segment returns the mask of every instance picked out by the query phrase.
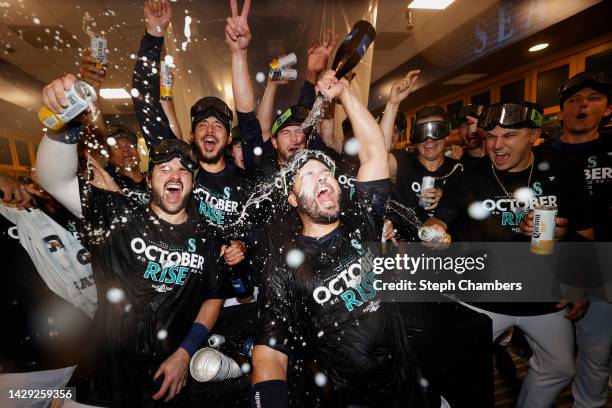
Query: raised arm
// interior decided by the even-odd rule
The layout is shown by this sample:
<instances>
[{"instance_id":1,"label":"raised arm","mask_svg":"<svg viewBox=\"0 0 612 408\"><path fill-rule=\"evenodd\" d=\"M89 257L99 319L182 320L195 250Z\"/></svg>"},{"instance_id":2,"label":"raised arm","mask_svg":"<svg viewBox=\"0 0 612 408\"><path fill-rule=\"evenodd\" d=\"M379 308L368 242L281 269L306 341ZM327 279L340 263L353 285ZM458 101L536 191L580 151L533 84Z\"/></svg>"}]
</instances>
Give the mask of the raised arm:
<instances>
[{"instance_id":1,"label":"raised arm","mask_svg":"<svg viewBox=\"0 0 612 408\"><path fill-rule=\"evenodd\" d=\"M308 50L308 61L305 81L301 89L298 105L304 106L311 110L316 96L315 86L321 73L326 70L328 63L329 56L335 47L337 42L338 36L332 34L331 29L326 29L324 35L322 42L318 41L313 44Z\"/></svg>"},{"instance_id":2,"label":"raised arm","mask_svg":"<svg viewBox=\"0 0 612 408\"><path fill-rule=\"evenodd\" d=\"M386 105L383 117L381 121L380 126L384 135L385 145L387 151L391 151L392 147L392 138L396 116L401 102L405 100L413 89L420 73L420 70L412 70L404 78L392 84L389 100Z\"/></svg>"},{"instance_id":3,"label":"raised arm","mask_svg":"<svg viewBox=\"0 0 612 408\"><path fill-rule=\"evenodd\" d=\"M40 144L37 156L37 173L40 185L59 202L78 218L82 216L77 173L78 165L77 142L79 138L81 127L69 124L66 129L60 132L48 132L43 138ZM62 78L53 81L43 89L43 100L48 109L60 114L68 104L65 95L65 91L69 90L77 79L74 75L70 74Z\"/></svg>"},{"instance_id":4,"label":"raised arm","mask_svg":"<svg viewBox=\"0 0 612 408\"><path fill-rule=\"evenodd\" d=\"M388 155L381 130L377 122L351 89L345 79L338 80L333 70L328 70L320 79L318 86L323 95L330 99L339 98L350 121L355 137L359 143L359 159L361 163L357 177L357 181L369 181L389 178Z\"/></svg>"},{"instance_id":5,"label":"raised arm","mask_svg":"<svg viewBox=\"0 0 612 408\"><path fill-rule=\"evenodd\" d=\"M230 0L232 16L227 18L226 22L225 37L231 52L232 66L232 82L234 101L237 112L246 113L255 111L255 101L252 81L250 77L247 56L247 52L248 46L252 37L248 23L248 15L250 7L250 0L245 0L241 15L238 12L237 0Z\"/></svg>"},{"instance_id":6,"label":"raised arm","mask_svg":"<svg viewBox=\"0 0 612 408\"><path fill-rule=\"evenodd\" d=\"M272 136L271 131L274 114L274 106L275 98L279 85L284 85L288 83L288 80L280 81L276 81L268 80L268 82L258 108L257 117L260 123L262 133L262 137L264 142L268 141Z\"/></svg>"},{"instance_id":7,"label":"raised arm","mask_svg":"<svg viewBox=\"0 0 612 408\"><path fill-rule=\"evenodd\" d=\"M165 33L172 17L172 12L169 0L147 0L144 4L144 16L146 28L146 33L142 38L133 74L132 87L138 91L132 97L134 108L140 127L149 147L164 139L175 138L169 121L160 102L159 77L159 63L161 56Z\"/></svg>"}]
</instances>

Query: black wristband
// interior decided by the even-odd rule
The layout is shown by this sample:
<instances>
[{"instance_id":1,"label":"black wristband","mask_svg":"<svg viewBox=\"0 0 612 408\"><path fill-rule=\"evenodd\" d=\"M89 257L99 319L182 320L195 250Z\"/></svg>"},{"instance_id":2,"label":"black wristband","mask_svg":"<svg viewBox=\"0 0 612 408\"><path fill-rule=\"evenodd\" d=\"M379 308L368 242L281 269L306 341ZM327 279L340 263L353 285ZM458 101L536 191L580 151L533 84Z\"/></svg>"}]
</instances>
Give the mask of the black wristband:
<instances>
[{"instance_id":1,"label":"black wristband","mask_svg":"<svg viewBox=\"0 0 612 408\"><path fill-rule=\"evenodd\" d=\"M288 405L288 389L287 382L282 380L270 380L262 382L253 385L251 391L251 408L286 408Z\"/></svg>"}]
</instances>

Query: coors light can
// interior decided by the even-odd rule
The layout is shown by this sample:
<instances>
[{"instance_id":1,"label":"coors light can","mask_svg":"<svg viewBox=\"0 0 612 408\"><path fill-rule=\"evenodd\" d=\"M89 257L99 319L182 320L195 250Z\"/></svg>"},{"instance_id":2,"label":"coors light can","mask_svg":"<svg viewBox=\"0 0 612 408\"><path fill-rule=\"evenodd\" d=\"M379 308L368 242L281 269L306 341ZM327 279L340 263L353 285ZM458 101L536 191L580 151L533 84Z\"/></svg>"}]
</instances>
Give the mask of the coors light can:
<instances>
[{"instance_id":1,"label":"coors light can","mask_svg":"<svg viewBox=\"0 0 612 408\"><path fill-rule=\"evenodd\" d=\"M239 377L242 373L239 366L234 360L214 349L210 348L204 348L197 351L193 356L190 362L190 372L193 378L200 382L216 382L226 380L226 379Z\"/></svg>"}]
</instances>

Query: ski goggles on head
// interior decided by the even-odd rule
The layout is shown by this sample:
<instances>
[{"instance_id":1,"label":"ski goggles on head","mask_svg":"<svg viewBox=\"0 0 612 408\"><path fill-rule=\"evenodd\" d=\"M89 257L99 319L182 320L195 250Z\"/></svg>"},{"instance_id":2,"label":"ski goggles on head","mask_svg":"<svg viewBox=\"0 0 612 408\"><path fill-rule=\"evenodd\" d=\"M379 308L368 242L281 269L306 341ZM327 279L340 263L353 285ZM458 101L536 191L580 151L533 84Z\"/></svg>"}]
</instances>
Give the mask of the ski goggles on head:
<instances>
[{"instance_id":1,"label":"ski goggles on head","mask_svg":"<svg viewBox=\"0 0 612 408\"><path fill-rule=\"evenodd\" d=\"M309 110L302 106L293 106L288 109L277 117L274 122L271 130L272 136L276 136L279 131L286 127L293 125L301 125L308 116L309 114Z\"/></svg>"},{"instance_id":2,"label":"ski goggles on head","mask_svg":"<svg viewBox=\"0 0 612 408\"><path fill-rule=\"evenodd\" d=\"M151 148L149 155L149 170L151 170L154 165L165 163L174 159L174 158L178 158L182 164L192 172L196 170L198 166L195 160L195 155L190 145L183 141L178 139L166 139Z\"/></svg>"},{"instance_id":3,"label":"ski goggles on head","mask_svg":"<svg viewBox=\"0 0 612 408\"><path fill-rule=\"evenodd\" d=\"M497 126L514 129L527 128L536 129L541 128L543 121L542 109L536 104L528 102L519 102L517 103L496 103L485 109L481 115L478 122L478 127L486 131L490 131Z\"/></svg>"},{"instance_id":4,"label":"ski goggles on head","mask_svg":"<svg viewBox=\"0 0 612 408\"><path fill-rule=\"evenodd\" d=\"M302 167L310 160L317 160L326 166L335 178L336 165L334 160L323 152L316 150L303 149L303 150L294 153L287 162L281 169L281 176L285 194L287 195L292 191L294 183L294 178L299 172Z\"/></svg>"},{"instance_id":5,"label":"ski goggles on head","mask_svg":"<svg viewBox=\"0 0 612 408\"><path fill-rule=\"evenodd\" d=\"M204 97L196 102L191 108L191 115L192 131L194 130L196 125L201 121L212 116L219 120L226 128L229 134L233 119L233 113L229 106L220 99L216 97Z\"/></svg>"},{"instance_id":6,"label":"ski goggles on head","mask_svg":"<svg viewBox=\"0 0 612 408\"><path fill-rule=\"evenodd\" d=\"M559 88L558 92L561 108L563 105L564 101L575 93L581 90L581 89L589 87L599 92L606 94L609 99L612 94L612 77L603 71L586 71L581 73L580 73L565 81Z\"/></svg>"},{"instance_id":7,"label":"ski goggles on head","mask_svg":"<svg viewBox=\"0 0 612 408\"><path fill-rule=\"evenodd\" d=\"M413 144L423 143L426 139L440 140L448 136L451 130L451 123L446 120L425 122L412 127L410 135L410 142Z\"/></svg>"}]
</instances>

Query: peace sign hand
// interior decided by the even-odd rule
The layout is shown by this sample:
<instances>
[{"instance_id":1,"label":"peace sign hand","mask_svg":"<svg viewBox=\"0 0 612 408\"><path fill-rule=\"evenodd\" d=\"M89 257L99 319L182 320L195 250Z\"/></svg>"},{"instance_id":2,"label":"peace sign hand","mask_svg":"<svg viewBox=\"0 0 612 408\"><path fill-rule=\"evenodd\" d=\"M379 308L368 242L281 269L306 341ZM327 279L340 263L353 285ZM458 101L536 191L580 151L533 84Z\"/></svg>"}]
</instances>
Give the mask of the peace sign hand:
<instances>
[{"instance_id":1,"label":"peace sign hand","mask_svg":"<svg viewBox=\"0 0 612 408\"><path fill-rule=\"evenodd\" d=\"M238 14L238 9L237 0L230 0L230 4L232 13L232 17L228 17L226 20L225 34L226 42L229 46L232 52L239 52L247 49L252 36L248 24L248 15L249 13L251 0L245 0L244 3L241 15Z\"/></svg>"}]
</instances>

